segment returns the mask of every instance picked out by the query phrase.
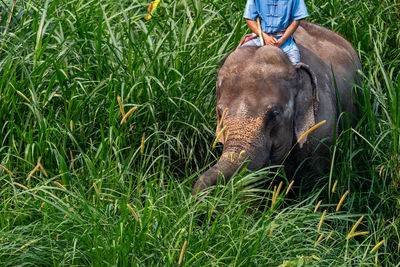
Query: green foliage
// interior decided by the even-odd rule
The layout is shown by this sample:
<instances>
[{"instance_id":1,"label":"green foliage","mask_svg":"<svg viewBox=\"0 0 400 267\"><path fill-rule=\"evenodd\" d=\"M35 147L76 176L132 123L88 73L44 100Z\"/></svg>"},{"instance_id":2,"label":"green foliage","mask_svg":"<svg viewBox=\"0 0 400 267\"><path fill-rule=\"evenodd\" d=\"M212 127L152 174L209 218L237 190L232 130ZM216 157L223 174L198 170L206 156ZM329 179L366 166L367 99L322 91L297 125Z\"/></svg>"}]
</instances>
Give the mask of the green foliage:
<instances>
[{"instance_id":1,"label":"green foliage","mask_svg":"<svg viewBox=\"0 0 400 267\"><path fill-rule=\"evenodd\" d=\"M222 59L236 47L247 28L242 17L245 1L162 1L150 20L144 20L148 3L143 1L32 1L9 1L0 3L0 165L0 215L0 262L2 266L31 265L177 265L182 252L182 266L224 265L311 266L328 264L347 265L391 265L399 262L400 162L400 22L400 5L395 1L322 1L318 0L306 1L312 20L345 36L357 50L363 65L360 101L361 118L356 128L341 132L332 148L331 170L312 187L294 184L298 195L291 198L285 196L285 184L272 210L269 201L264 208L258 207L261 193L272 199L272 190L258 190L254 185L262 179L276 176L276 168L268 168L252 173L238 173L227 186L218 185L207 195L200 198L190 196L191 189L198 175L218 159L220 147L212 149L215 125L215 109L214 90L217 70ZM345 239L360 216L365 216L355 232L369 231L367 234ZM124 112L136 107L123 125L118 96L122 100ZM339 212L335 211L337 203L348 189L349 193ZM372 253L371 249L383 239L383 244ZM317 212L313 210L320 199L323 203ZM326 214L319 230L318 226L324 209ZM332 194L332 186L338 180L336 190Z\"/></svg>"}]
</instances>

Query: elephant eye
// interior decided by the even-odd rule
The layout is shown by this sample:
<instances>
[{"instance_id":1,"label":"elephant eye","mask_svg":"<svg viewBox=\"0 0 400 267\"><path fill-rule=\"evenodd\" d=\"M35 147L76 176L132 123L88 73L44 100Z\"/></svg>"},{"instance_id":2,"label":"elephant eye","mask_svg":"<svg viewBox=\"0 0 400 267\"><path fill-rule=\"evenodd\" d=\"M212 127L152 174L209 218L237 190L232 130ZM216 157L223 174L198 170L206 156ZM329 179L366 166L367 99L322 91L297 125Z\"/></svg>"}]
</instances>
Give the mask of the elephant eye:
<instances>
[{"instance_id":1,"label":"elephant eye","mask_svg":"<svg viewBox=\"0 0 400 267\"><path fill-rule=\"evenodd\" d=\"M277 110L273 110L272 112L271 110L269 117L270 115L270 119L274 120L275 119L280 115L280 112Z\"/></svg>"}]
</instances>

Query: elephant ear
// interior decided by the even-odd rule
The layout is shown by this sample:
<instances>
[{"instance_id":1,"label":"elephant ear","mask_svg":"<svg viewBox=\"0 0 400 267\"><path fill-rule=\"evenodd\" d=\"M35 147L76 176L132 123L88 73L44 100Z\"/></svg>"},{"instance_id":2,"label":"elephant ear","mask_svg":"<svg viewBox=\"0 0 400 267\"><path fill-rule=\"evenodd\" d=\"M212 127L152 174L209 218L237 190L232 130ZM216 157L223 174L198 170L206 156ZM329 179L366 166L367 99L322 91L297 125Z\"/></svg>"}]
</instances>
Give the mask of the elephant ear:
<instances>
[{"instance_id":1,"label":"elephant ear","mask_svg":"<svg viewBox=\"0 0 400 267\"><path fill-rule=\"evenodd\" d=\"M295 133L297 140L308 130L315 125L315 113L317 112L319 103L317 84L316 76L307 64L299 63L296 67L299 79L299 87L295 99L295 112L294 127ZM298 142L301 149L307 140L307 135Z\"/></svg>"}]
</instances>

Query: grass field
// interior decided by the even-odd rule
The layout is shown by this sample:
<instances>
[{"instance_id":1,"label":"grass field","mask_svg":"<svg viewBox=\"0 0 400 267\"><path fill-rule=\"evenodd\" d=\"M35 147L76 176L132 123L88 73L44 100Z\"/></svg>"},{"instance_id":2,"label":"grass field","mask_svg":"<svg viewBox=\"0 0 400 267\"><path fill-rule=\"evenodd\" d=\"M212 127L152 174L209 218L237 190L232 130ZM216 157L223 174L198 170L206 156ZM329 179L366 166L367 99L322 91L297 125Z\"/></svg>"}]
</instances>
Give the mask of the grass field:
<instances>
[{"instance_id":1,"label":"grass field","mask_svg":"<svg viewBox=\"0 0 400 267\"><path fill-rule=\"evenodd\" d=\"M400 3L396 0L338 1L306 0L311 20L338 32L348 39L358 52L363 65L362 77L361 118L356 128L340 133L331 150L331 169L312 188L304 181L293 185L297 195L289 198L284 194L292 177L282 177L286 180L273 208L251 214L247 211L257 200L256 190L249 185L275 171L270 168L236 175L227 186L217 186L215 193L199 199L191 196L191 189L199 174L216 161L221 152L221 145L213 148L215 121L215 81L219 62L233 49L248 30L242 17L245 1L167 0L161 2L150 20L143 19L147 12L148 1L39 0L19 1L6 0L0 3L0 265L76 266L81 265L104 266L158 265L213 266L309 266L337 265L356 266L393 266L400 262L400 73ZM338 212L336 204L346 195Z\"/></svg>"}]
</instances>

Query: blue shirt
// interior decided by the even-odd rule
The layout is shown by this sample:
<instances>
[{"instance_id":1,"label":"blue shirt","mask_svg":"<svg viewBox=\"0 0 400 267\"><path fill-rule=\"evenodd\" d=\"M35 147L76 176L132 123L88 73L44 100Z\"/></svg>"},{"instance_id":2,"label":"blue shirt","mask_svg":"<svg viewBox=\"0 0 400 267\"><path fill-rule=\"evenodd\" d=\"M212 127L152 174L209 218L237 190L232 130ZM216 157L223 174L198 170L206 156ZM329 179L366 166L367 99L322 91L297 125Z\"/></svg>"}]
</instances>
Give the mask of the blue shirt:
<instances>
[{"instance_id":1,"label":"blue shirt","mask_svg":"<svg viewBox=\"0 0 400 267\"><path fill-rule=\"evenodd\" d=\"M273 33L282 31L288 27L293 21L302 19L309 16L304 0L247 0L244 15L245 19L256 20L259 15L260 17L260 22L262 30L266 33Z\"/></svg>"}]
</instances>

